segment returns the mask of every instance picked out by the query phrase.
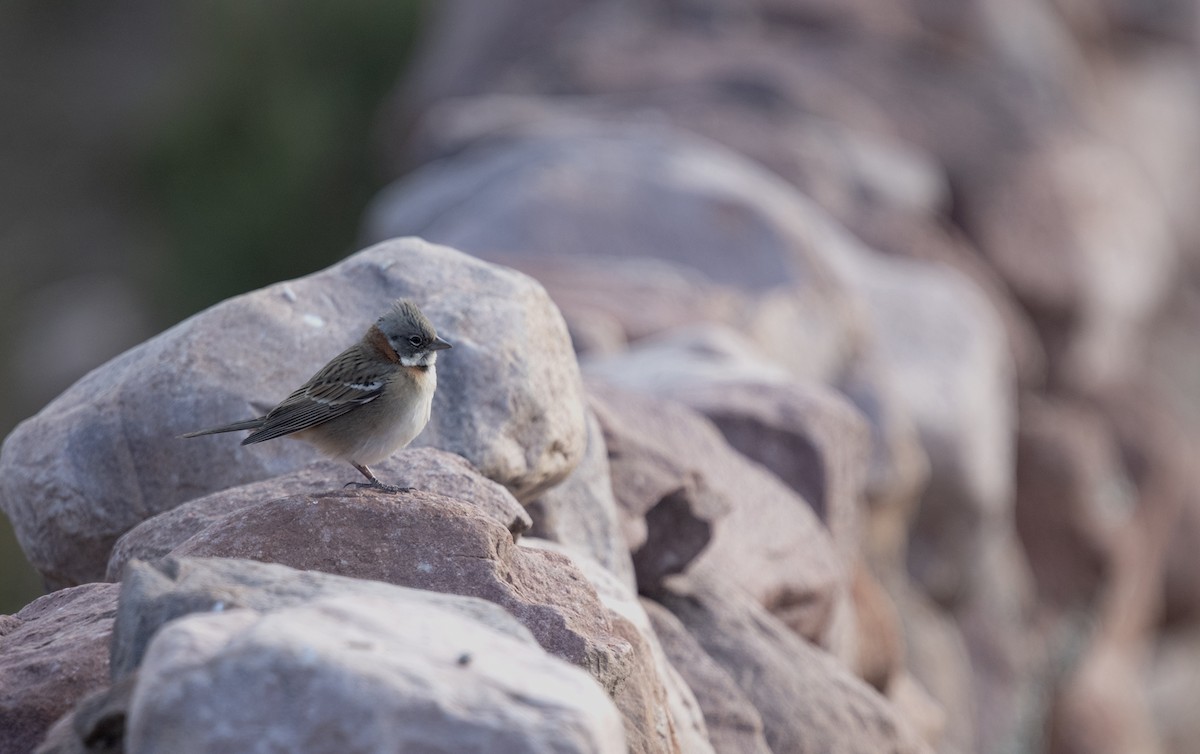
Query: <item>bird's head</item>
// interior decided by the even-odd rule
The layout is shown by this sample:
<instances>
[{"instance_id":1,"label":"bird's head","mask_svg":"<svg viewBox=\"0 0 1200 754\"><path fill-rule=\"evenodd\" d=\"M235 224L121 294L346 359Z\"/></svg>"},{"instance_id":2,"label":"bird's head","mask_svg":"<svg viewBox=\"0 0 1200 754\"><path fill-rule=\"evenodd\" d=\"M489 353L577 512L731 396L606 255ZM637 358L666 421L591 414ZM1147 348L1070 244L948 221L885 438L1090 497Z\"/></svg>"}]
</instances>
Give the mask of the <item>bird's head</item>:
<instances>
[{"instance_id":1,"label":"bird's head","mask_svg":"<svg viewBox=\"0 0 1200 754\"><path fill-rule=\"evenodd\" d=\"M413 302L406 299L400 299L377 321L376 326L382 334L402 365L410 367L427 367L435 364L438 351L451 348L451 344L440 338L432 325Z\"/></svg>"}]
</instances>

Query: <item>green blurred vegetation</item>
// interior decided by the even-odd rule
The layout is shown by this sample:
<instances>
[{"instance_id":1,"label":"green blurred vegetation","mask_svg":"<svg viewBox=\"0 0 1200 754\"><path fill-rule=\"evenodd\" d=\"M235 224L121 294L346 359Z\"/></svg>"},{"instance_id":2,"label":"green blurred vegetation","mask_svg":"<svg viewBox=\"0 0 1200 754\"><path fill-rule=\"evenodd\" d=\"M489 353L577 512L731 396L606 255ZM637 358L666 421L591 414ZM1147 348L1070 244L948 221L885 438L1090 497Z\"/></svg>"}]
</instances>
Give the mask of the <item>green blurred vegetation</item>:
<instances>
[{"instance_id":1,"label":"green blurred vegetation","mask_svg":"<svg viewBox=\"0 0 1200 754\"><path fill-rule=\"evenodd\" d=\"M122 194L121 202L156 229L160 242L125 252L141 260L131 266L153 309L160 328L231 295L318 269L354 251L362 210L388 178L377 162L377 119L414 49L423 13L423 0L348 0L343 3L217 0L160 10L172 20L166 32L179 38L145 40L147 49L167 50L172 57L169 96L141 105L153 111L126 114L134 145L125 156L133 165L114 165L110 178L84 190ZM80 39L105 40L113 37L85 32L120 19L102 7L78 3L25 4L6 17L60 46L76 49ZM24 559L7 520L0 516L0 613L15 612L41 593L40 578ZM72 97L71 83L89 81L87 72L63 63L62 102L86 120L86 97ZM10 45L16 65L38 66L35 49L18 52ZM154 51L131 55L109 43L111 58L153 59ZM54 129L31 135L34 140L60 136ZM103 40L95 51L104 69ZM49 60L54 48L40 50ZM93 256L113 252L98 248ZM147 25L161 35L162 26Z\"/></svg>"},{"instance_id":2,"label":"green blurred vegetation","mask_svg":"<svg viewBox=\"0 0 1200 754\"><path fill-rule=\"evenodd\" d=\"M195 32L203 37L203 56L194 64L178 100L148 140L143 164L146 196L174 251L156 266L164 279L154 287L156 304L170 322L235 293L316 270L353 251L362 210L387 178L373 161L373 128L383 102L392 89L415 43L421 12L420 0L354 0L334 4L314 1L250 3L225 0L193 6Z\"/></svg>"}]
</instances>

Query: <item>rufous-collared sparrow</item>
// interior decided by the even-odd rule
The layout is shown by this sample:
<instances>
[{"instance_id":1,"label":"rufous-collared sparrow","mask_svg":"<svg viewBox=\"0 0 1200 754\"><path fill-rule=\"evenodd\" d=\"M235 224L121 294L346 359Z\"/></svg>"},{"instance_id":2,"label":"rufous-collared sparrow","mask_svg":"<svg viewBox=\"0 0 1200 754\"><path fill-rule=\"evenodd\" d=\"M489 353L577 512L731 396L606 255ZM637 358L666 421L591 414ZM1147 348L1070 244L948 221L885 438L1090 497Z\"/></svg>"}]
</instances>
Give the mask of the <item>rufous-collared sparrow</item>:
<instances>
[{"instance_id":1,"label":"rufous-collared sparrow","mask_svg":"<svg viewBox=\"0 0 1200 754\"><path fill-rule=\"evenodd\" d=\"M382 484L368 467L406 446L423 430L430 418L432 401L436 388L436 361L438 352L452 346L438 336L433 326L412 301L400 300L366 331L361 340L330 361L303 385L262 417L181 435L186 438L243 430L253 430L241 443L246 446L286 435L309 442L328 457L349 462L370 481L350 484L396 492L411 489Z\"/></svg>"}]
</instances>

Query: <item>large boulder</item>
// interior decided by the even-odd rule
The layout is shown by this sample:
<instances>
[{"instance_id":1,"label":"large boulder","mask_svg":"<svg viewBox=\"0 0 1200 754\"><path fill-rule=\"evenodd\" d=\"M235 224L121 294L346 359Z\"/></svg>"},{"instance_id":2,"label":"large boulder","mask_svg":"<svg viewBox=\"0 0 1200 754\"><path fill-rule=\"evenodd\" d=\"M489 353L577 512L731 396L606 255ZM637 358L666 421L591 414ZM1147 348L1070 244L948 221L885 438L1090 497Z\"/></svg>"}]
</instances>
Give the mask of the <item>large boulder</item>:
<instances>
[{"instance_id":1,"label":"large boulder","mask_svg":"<svg viewBox=\"0 0 1200 754\"><path fill-rule=\"evenodd\" d=\"M682 623L703 649L735 679L744 694L753 702L763 720L765 737L772 751L802 754L809 752L869 753L884 752L927 752L931 750L885 698L828 655L794 634L730 582L710 577L678 579L672 591L662 594L659 599Z\"/></svg>"},{"instance_id":2,"label":"large boulder","mask_svg":"<svg viewBox=\"0 0 1200 754\"><path fill-rule=\"evenodd\" d=\"M598 685L582 671L546 654L535 644L495 631L450 609L386 598L336 597L266 613L247 609L187 616L166 625L150 643L129 708L125 750L132 754L286 750L334 754L391 750L443 752L625 752L619 715Z\"/></svg>"},{"instance_id":3,"label":"large boulder","mask_svg":"<svg viewBox=\"0 0 1200 754\"><path fill-rule=\"evenodd\" d=\"M522 546L548 549L565 555L591 582L603 604L611 611L615 631L628 641L633 649L635 671L625 686L625 692L613 697L626 722L626 739L630 752L679 752L683 754L713 754L700 705L691 690L668 659L647 613L635 592L599 563L567 546L531 537Z\"/></svg>"},{"instance_id":4,"label":"large boulder","mask_svg":"<svg viewBox=\"0 0 1200 754\"><path fill-rule=\"evenodd\" d=\"M143 522L122 536L113 547L107 569L107 580L121 580L123 568L133 558L147 560L160 558L213 523L234 512L267 501L304 493L316 494L329 489L329 480L343 471L343 465L327 460L321 460L300 470L264 480L221 490L180 505ZM383 479L395 479L420 490L445 496L476 507L511 531L514 539L531 526L530 516L504 487L485 478L461 457L431 448L414 448L401 451L377 466L375 470Z\"/></svg>"},{"instance_id":5,"label":"large boulder","mask_svg":"<svg viewBox=\"0 0 1200 754\"><path fill-rule=\"evenodd\" d=\"M873 328L875 353L892 378L892 384L914 421L930 463L930 476L913 529L908 565L916 578L937 599L949 605L969 592L978 567L977 555L983 540L1011 527L1016 416L1016 382L1012 358L1002 323L981 292L966 277L946 266L864 253L846 253L837 257L838 271L866 303Z\"/></svg>"},{"instance_id":6,"label":"large boulder","mask_svg":"<svg viewBox=\"0 0 1200 754\"><path fill-rule=\"evenodd\" d=\"M802 383L760 354L737 333L719 325L672 330L635 343L627 352L607 358L589 359L583 363L587 376L661 398L676 400L703 414L719 428L726 441L743 455L767 468L807 501L831 533L843 567L850 569L859 555L860 509L867 474L870 437L865 419L844 397L817 383Z\"/></svg>"},{"instance_id":7,"label":"large boulder","mask_svg":"<svg viewBox=\"0 0 1200 754\"><path fill-rule=\"evenodd\" d=\"M517 547L508 529L472 505L426 492L387 494L368 489L314 494L298 494L237 509L212 522L171 551L174 556L244 558L452 594L479 597L501 605L527 626L547 651L590 670L610 692L615 691L630 672L629 644L613 632L610 617L585 579L559 554Z\"/></svg>"},{"instance_id":8,"label":"large boulder","mask_svg":"<svg viewBox=\"0 0 1200 754\"><path fill-rule=\"evenodd\" d=\"M563 319L540 285L525 276L410 237L379 244L320 272L229 299L185 321L90 373L8 437L0 454L0 505L12 520L26 554L52 585L69 585L102 578L110 547L120 535L145 519L207 493L297 470L318 458L306 444L285 441L242 447L232 435L177 441L183 432L251 416L282 398L358 337L398 297L414 298L442 334L457 347L442 357L432 421L416 442L458 453L521 499L530 499L567 476L581 458L585 445L584 407L578 372ZM350 468L329 486L355 479Z\"/></svg>"},{"instance_id":9,"label":"large boulder","mask_svg":"<svg viewBox=\"0 0 1200 754\"><path fill-rule=\"evenodd\" d=\"M403 601L417 611L427 606L456 612L493 630L523 640L533 640L527 629L506 611L485 600L407 588L376 581L350 578L317 571L300 571L277 564L226 558L166 558L154 562L132 561L120 586L120 598L111 640L111 674L116 683L135 673L151 640L166 623L192 613L218 613L236 609L249 609L263 613L306 604L323 598L352 596Z\"/></svg>"},{"instance_id":10,"label":"large boulder","mask_svg":"<svg viewBox=\"0 0 1200 754\"><path fill-rule=\"evenodd\" d=\"M4 754L25 754L37 746L53 723L85 695L107 685L109 677L109 643L117 607L117 586L108 584L88 584L47 595L36 600L12 616L0 616L0 751Z\"/></svg>"},{"instance_id":11,"label":"large boulder","mask_svg":"<svg viewBox=\"0 0 1200 754\"><path fill-rule=\"evenodd\" d=\"M651 538L634 557L637 566L647 548L674 545L685 536L693 535L700 547L673 572L715 572L738 581L741 587L802 635L818 641L827 635L838 601L847 593L847 575L838 560L828 533L805 500L761 466L750 461L729 446L713 424L685 406L589 380L589 388L608 441L615 487L633 492L644 492L637 497L656 502L645 514ZM728 514L716 515L701 513L718 505L713 496L728 505ZM654 584L641 584L643 589L661 589L662 578ZM669 575L664 569L653 569L657 576ZM632 484L619 481L628 473Z\"/></svg>"},{"instance_id":12,"label":"large boulder","mask_svg":"<svg viewBox=\"0 0 1200 754\"><path fill-rule=\"evenodd\" d=\"M763 724L760 715L729 673L710 657L673 614L657 602L643 598L642 606L653 625L654 631L668 659L679 672L693 693L702 711L711 746L717 754L772 754L763 735Z\"/></svg>"},{"instance_id":13,"label":"large boulder","mask_svg":"<svg viewBox=\"0 0 1200 754\"><path fill-rule=\"evenodd\" d=\"M607 448L602 430L594 412L589 410L587 420L587 445L584 458L568 478L529 503L528 510L532 523L531 536L540 537L577 549L606 568L617 577L632 591L636 591L636 580L630 552L630 544L622 530L622 518L613 492ZM642 541L634 534L630 536L638 545Z\"/></svg>"}]
</instances>

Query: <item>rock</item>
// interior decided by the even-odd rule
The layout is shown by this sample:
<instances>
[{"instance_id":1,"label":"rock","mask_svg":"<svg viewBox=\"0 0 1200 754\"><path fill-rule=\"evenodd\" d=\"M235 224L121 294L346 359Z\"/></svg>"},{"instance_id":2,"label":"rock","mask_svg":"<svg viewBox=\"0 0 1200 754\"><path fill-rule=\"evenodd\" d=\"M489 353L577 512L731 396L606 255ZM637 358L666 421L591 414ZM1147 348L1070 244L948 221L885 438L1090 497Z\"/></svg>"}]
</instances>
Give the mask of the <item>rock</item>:
<instances>
[{"instance_id":1,"label":"rock","mask_svg":"<svg viewBox=\"0 0 1200 754\"><path fill-rule=\"evenodd\" d=\"M911 572L932 596L948 605L969 590L982 538L1011 518L1013 490L1012 474L1016 411L1015 378L1003 327L985 299L965 277L945 267L869 254L848 254L841 257L839 270L867 303L873 324L878 355L917 427L930 461L930 477L913 530L908 562Z\"/></svg>"},{"instance_id":2,"label":"rock","mask_svg":"<svg viewBox=\"0 0 1200 754\"><path fill-rule=\"evenodd\" d=\"M946 714L942 708L912 676L906 673L901 673L892 678L886 691L887 697L895 707L898 714L904 718L930 747L937 751L946 725ZM947 747L946 751L955 751Z\"/></svg>"},{"instance_id":3,"label":"rock","mask_svg":"<svg viewBox=\"0 0 1200 754\"><path fill-rule=\"evenodd\" d=\"M762 717L766 741L775 752L926 752L931 751L885 698L858 679L828 655L815 648L760 608L748 595L715 579L698 580L686 576L686 582L673 584L674 590L662 594L661 601L683 624L705 651L735 679Z\"/></svg>"},{"instance_id":4,"label":"rock","mask_svg":"<svg viewBox=\"0 0 1200 754\"><path fill-rule=\"evenodd\" d=\"M612 612L614 630L629 642L633 649L635 671L613 698L626 722L626 740L631 752L679 752L683 754L713 754L700 706L692 692L679 676L664 652L650 620L634 592L601 565L584 554L564 545L530 537L522 543L523 547L548 549L566 556L595 587L602 602Z\"/></svg>"},{"instance_id":5,"label":"rock","mask_svg":"<svg viewBox=\"0 0 1200 754\"><path fill-rule=\"evenodd\" d=\"M1166 553L1167 557L1164 568L1163 620L1169 623L1196 623L1200 617L1200 573L1197 569L1197 563L1200 559L1195 543L1200 541L1200 494L1194 492L1200 488L1200 484L1193 482L1179 512L1178 520ZM1200 476L1193 471L1193 476Z\"/></svg>"},{"instance_id":6,"label":"rock","mask_svg":"<svg viewBox=\"0 0 1200 754\"><path fill-rule=\"evenodd\" d=\"M1154 200L1154 188L1124 151L1085 131L1062 127L1041 138L1042 144L1001 165L996 180L963 206L968 231L979 240L981 249L1030 312L1046 346L1053 383L1089 392L1111 387L1130 377L1140 365L1139 351L1146 326L1165 298L1179 259L1164 208Z\"/></svg>"},{"instance_id":7,"label":"rock","mask_svg":"<svg viewBox=\"0 0 1200 754\"><path fill-rule=\"evenodd\" d=\"M13 522L26 554L52 585L68 585L101 578L112 542L141 521L204 494L297 470L316 459L315 451L303 443L283 442L243 447L231 435L176 441L182 432L255 414L256 405L271 405L356 338L396 297L412 297L456 349L442 359L432 421L416 442L460 454L521 499L530 499L567 476L583 454L585 439L583 404L578 373L563 320L541 287L527 277L415 239L399 239L365 250L322 272L233 298L189 319L97 369L11 433L0 452L0 503ZM538 359L522 358L530 342L538 343ZM336 484L353 479L349 467Z\"/></svg>"},{"instance_id":8,"label":"rock","mask_svg":"<svg viewBox=\"0 0 1200 754\"><path fill-rule=\"evenodd\" d=\"M1044 707L1048 689L1047 673L1050 669L1046 649L1047 637L1036 630L1038 626L1033 620L1033 583L1019 542L1010 525L983 539L977 555L977 570L971 593L952 611L971 660L971 697L975 704L976 718L974 722L980 754L1001 754L1038 737L1045 722L1036 716Z\"/></svg>"},{"instance_id":9,"label":"rock","mask_svg":"<svg viewBox=\"0 0 1200 754\"><path fill-rule=\"evenodd\" d=\"M413 604L389 597L333 597L264 614L249 609L184 617L165 626L153 640L143 661L129 714L126 749L132 754L284 750L334 754L391 750L523 752L624 752L620 719L601 689L582 671L545 654L534 644L494 631L453 611L421 602L417 613Z\"/></svg>"},{"instance_id":10,"label":"rock","mask_svg":"<svg viewBox=\"0 0 1200 754\"><path fill-rule=\"evenodd\" d=\"M1200 237L1200 223L1185 197L1200 191L1200 98L1196 90L1196 75L1193 53L1167 45L1137 50L1134 54L1095 59L1092 74L1096 83L1096 97L1088 103L1096 109L1089 123L1112 140L1115 146L1131 155L1154 187L1154 198L1162 203L1170 220L1180 251L1194 250ZM1186 24L1174 24L1170 13L1154 14L1177 30L1191 28L1194 41L1200 41L1200 17L1189 3L1172 3L1177 7L1186 7L1191 18ZM1124 13L1143 8L1141 4L1125 2Z\"/></svg>"},{"instance_id":11,"label":"rock","mask_svg":"<svg viewBox=\"0 0 1200 754\"><path fill-rule=\"evenodd\" d=\"M987 299L989 305L995 310L1004 326L1012 359L1020 385L1036 388L1044 385L1046 378L1046 355L1031 318L1015 299L1004 281L962 234L940 220L880 209L848 222L848 227L871 248L884 253L949 267L967 277Z\"/></svg>"},{"instance_id":12,"label":"rock","mask_svg":"<svg viewBox=\"0 0 1200 754\"><path fill-rule=\"evenodd\" d=\"M714 522L728 511L729 502L714 491L701 476L688 466L683 466L667 452L625 426L619 413L610 409L602 399L592 397L591 404L603 434L608 456L613 494L620 511L622 528L627 544L633 551L639 591L654 591L665 576L683 571L711 541Z\"/></svg>"},{"instance_id":13,"label":"rock","mask_svg":"<svg viewBox=\"0 0 1200 754\"><path fill-rule=\"evenodd\" d=\"M630 478L630 487L644 486L642 499L652 499L663 491L668 493L661 527L653 509L646 514L651 538L643 550L655 545L660 527L667 542L679 539L680 518L690 522L705 522L687 502L706 499L706 488L730 503L729 512L715 521L710 541L687 566L686 572L718 573L733 580L797 632L815 640L826 634L836 603L846 588L846 575L839 566L829 536L805 501L768 472L731 449L711 423L683 406L589 381L588 385L609 446L610 461L619 503L623 498L621 478ZM662 480L692 474L696 487L678 494ZM635 568L645 556L635 550Z\"/></svg>"},{"instance_id":14,"label":"rock","mask_svg":"<svg viewBox=\"0 0 1200 754\"><path fill-rule=\"evenodd\" d=\"M850 667L857 676L882 693L889 694L893 684L904 669L904 631L897 609L889 595L863 562L859 562L854 566L851 593L854 610L856 635L852 644L854 651Z\"/></svg>"},{"instance_id":15,"label":"rock","mask_svg":"<svg viewBox=\"0 0 1200 754\"><path fill-rule=\"evenodd\" d=\"M712 748L718 754L772 754L763 735L763 724L760 715L729 673L711 658L670 611L656 602L643 598L641 602L668 659L679 672L695 696L702 712Z\"/></svg>"},{"instance_id":16,"label":"rock","mask_svg":"<svg viewBox=\"0 0 1200 754\"><path fill-rule=\"evenodd\" d=\"M1154 726L1159 735L1163 754L1188 754L1194 750L1196 741L1200 739L1200 719L1196 715L1192 700L1200 697L1200 676L1194 671L1200 664L1200 634L1193 625L1186 629L1166 632L1156 645L1144 671L1145 702L1152 713Z\"/></svg>"},{"instance_id":17,"label":"rock","mask_svg":"<svg viewBox=\"0 0 1200 754\"><path fill-rule=\"evenodd\" d=\"M938 705L945 718L937 751L947 754L964 754L977 751L981 748L976 736L976 704L972 687L972 662L960 629L948 615L899 575L885 581L902 624L900 635L904 643L904 675L910 676Z\"/></svg>"},{"instance_id":18,"label":"rock","mask_svg":"<svg viewBox=\"0 0 1200 754\"><path fill-rule=\"evenodd\" d=\"M837 389L848 398L868 421L871 441L864 491L866 504L861 541L864 555L882 568L904 570L910 530L928 481L930 470L929 457L922 445L916 426L880 354L869 352L850 364L836 384Z\"/></svg>"},{"instance_id":19,"label":"rock","mask_svg":"<svg viewBox=\"0 0 1200 754\"><path fill-rule=\"evenodd\" d=\"M528 508L532 522L531 536L544 538L581 551L616 575L632 592L636 592L636 581L629 545L621 529L621 516L613 493L606 445L600 425L593 412L589 410L587 418L587 446L583 459L569 477L530 503Z\"/></svg>"},{"instance_id":20,"label":"rock","mask_svg":"<svg viewBox=\"0 0 1200 754\"><path fill-rule=\"evenodd\" d=\"M793 286L748 292L713 280L686 263L652 258L504 255L504 263L539 279L564 314L573 336L582 330L596 335L582 344L575 338L576 351L590 355L617 355L626 344L685 327L703 327L703 323L726 326L793 374L824 376L836 369L828 355L852 351L856 342L837 345L837 337L859 338L852 322L855 314L847 301L830 311L830 291L817 292ZM827 327L839 314L851 320L844 327Z\"/></svg>"},{"instance_id":21,"label":"rock","mask_svg":"<svg viewBox=\"0 0 1200 754\"><path fill-rule=\"evenodd\" d=\"M1121 471L1121 460L1110 429L1099 413L1075 402L1029 397L1023 400L1018 431L1016 525L1037 586L1039 602L1060 609L1088 609L1093 603L1112 566L1111 538L1133 504L1131 484Z\"/></svg>"},{"instance_id":22,"label":"rock","mask_svg":"<svg viewBox=\"0 0 1200 754\"><path fill-rule=\"evenodd\" d=\"M117 587L109 584L89 584L48 594L34 601L0 625L0 753L21 754L34 750L53 723L85 695L108 684L109 674L108 646L116 611Z\"/></svg>"},{"instance_id":23,"label":"rock","mask_svg":"<svg viewBox=\"0 0 1200 754\"><path fill-rule=\"evenodd\" d=\"M159 558L215 522L242 509L267 501L304 493L317 494L330 488L329 480L338 478L344 464L322 460L300 470L264 480L225 489L185 503L145 521L121 537L114 546L109 559L106 577L111 581L120 580L124 565L133 558L148 560ZM431 448L411 448L399 452L375 468L382 479L395 479L420 490L450 497L473 506L508 528L515 538L532 526L529 515L505 488L485 478L461 457Z\"/></svg>"},{"instance_id":24,"label":"rock","mask_svg":"<svg viewBox=\"0 0 1200 754\"><path fill-rule=\"evenodd\" d=\"M130 563L120 587L120 601L112 637L111 674L116 682L136 671L152 638L166 623L192 613L220 612L244 608L262 613L302 605L325 597L342 596L378 597L404 601L416 610L426 605L458 613L493 630L523 640L533 638L517 620L492 603L478 599L404 588L376 581L354 579L316 571L298 571L278 564L219 558L166 558L153 563L135 560Z\"/></svg>"},{"instance_id":25,"label":"rock","mask_svg":"<svg viewBox=\"0 0 1200 754\"><path fill-rule=\"evenodd\" d=\"M1143 654L1134 646L1102 639L1089 646L1059 690L1054 706L1049 749L1058 752L1085 752L1099 754L1157 754L1164 751L1143 684ZM1195 750L1193 740L1182 751Z\"/></svg>"},{"instance_id":26,"label":"rock","mask_svg":"<svg viewBox=\"0 0 1200 754\"><path fill-rule=\"evenodd\" d=\"M713 421L731 447L770 470L805 499L830 531L844 569L849 570L858 559L860 530L859 505L866 477L870 438L866 422L852 405L833 391L813 383L801 383L759 355L733 332L717 326L673 331L640 342L622 356L585 362L585 373L613 384L684 403Z\"/></svg>"},{"instance_id":27,"label":"rock","mask_svg":"<svg viewBox=\"0 0 1200 754\"><path fill-rule=\"evenodd\" d=\"M613 632L610 618L585 578L557 553L518 548L506 528L473 506L430 493L388 494L367 490L292 495L235 511L213 522L172 551L175 556L243 558L452 594L479 597L501 605L523 623L548 652L588 669L611 694L630 672L628 643Z\"/></svg>"},{"instance_id":28,"label":"rock","mask_svg":"<svg viewBox=\"0 0 1200 754\"><path fill-rule=\"evenodd\" d=\"M135 673L115 683L85 696L70 713L59 719L51 728L42 744L36 750L36 754L125 754L125 734L130 700L137 678Z\"/></svg>"},{"instance_id":29,"label":"rock","mask_svg":"<svg viewBox=\"0 0 1200 754\"><path fill-rule=\"evenodd\" d=\"M496 141L478 144L417 170L379 194L365 219L365 238L383 238L410 232L495 260L535 257L539 259L584 258L594 265L643 258L664 260L697 271L705 280L767 296L803 315L777 331L779 360L809 379L830 381L859 346L862 322L818 246L842 242L828 217L785 182L742 157L680 131L664 127L597 124L563 130L552 125Z\"/></svg>"}]
</instances>

